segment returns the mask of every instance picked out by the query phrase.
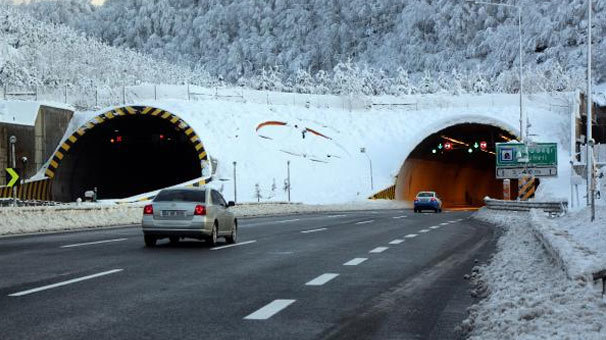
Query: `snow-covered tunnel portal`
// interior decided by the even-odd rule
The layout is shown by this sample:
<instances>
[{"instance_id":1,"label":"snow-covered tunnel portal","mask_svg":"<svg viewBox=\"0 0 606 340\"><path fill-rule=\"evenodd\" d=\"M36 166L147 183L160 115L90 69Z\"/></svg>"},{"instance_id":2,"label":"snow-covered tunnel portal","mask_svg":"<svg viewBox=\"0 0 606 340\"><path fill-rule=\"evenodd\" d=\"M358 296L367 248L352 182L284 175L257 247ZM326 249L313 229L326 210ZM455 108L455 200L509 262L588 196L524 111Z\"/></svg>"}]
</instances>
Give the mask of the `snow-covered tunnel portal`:
<instances>
[{"instance_id":1,"label":"snow-covered tunnel portal","mask_svg":"<svg viewBox=\"0 0 606 340\"><path fill-rule=\"evenodd\" d=\"M426 137L421 143L417 145L409 155L401 168L397 178L395 191L397 200L412 201L418 192L423 190L436 191L442 198L445 207L477 207L483 205L483 197L488 196L501 199L503 195L502 182L495 178L495 143L505 142L516 138L511 133L497 126L474 123L464 123L447 127Z\"/></svg>"},{"instance_id":2,"label":"snow-covered tunnel portal","mask_svg":"<svg viewBox=\"0 0 606 340\"><path fill-rule=\"evenodd\" d=\"M54 201L73 201L79 197L83 197L85 191L97 188L98 198L125 198L178 184L201 177L203 168L208 158L200 139L189 125L176 115L158 108L133 106L118 108L97 116L79 128L62 143L50 162L45 174L53 179L52 190Z\"/></svg>"}]
</instances>

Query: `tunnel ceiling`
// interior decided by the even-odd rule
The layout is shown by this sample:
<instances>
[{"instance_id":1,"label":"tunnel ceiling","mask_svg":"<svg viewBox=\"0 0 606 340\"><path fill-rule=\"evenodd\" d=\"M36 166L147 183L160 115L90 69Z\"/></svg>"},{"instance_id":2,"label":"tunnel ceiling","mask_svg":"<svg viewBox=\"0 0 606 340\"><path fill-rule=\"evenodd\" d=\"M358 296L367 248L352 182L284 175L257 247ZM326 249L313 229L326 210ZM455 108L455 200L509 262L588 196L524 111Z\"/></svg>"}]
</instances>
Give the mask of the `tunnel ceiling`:
<instances>
[{"instance_id":1,"label":"tunnel ceiling","mask_svg":"<svg viewBox=\"0 0 606 340\"><path fill-rule=\"evenodd\" d=\"M412 201L418 191L428 190L435 191L442 196L445 206L451 206L474 207L483 205L483 197L488 196L498 198L502 197L502 183L495 178L495 143L516 139L512 134L498 127L482 124L459 124L441 130L427 137L411 152L400 171L396 184L396 199ZM484 141L486 148L481 148ZM452 147L449 151L447 143Z\"/></svg>"},{"instance_id":2,"label":"tunnel ceiling","mask_svg":"<svg viewBox=\"0 0 606 340\"><path fill-rule=\"evenodd\" d=\"M59 201L73 201L79 197L84 197L84 192L97 187L98 198L124 198L182 183L202 176L202 168L208 158L199 138L188 125L176 116L162 110L145 107L130 107L109 112L97 117L70 136L55 155L46 174L53 178L53 198Z\"/></svg>"}]
</instances>

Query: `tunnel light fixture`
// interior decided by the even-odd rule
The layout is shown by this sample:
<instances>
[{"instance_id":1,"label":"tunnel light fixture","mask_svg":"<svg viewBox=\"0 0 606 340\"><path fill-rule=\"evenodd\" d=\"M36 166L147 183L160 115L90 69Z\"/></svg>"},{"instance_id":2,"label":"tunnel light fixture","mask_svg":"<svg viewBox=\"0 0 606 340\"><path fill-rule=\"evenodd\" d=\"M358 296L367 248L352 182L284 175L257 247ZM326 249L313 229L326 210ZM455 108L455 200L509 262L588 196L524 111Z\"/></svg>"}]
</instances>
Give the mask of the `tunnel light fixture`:
<instances>
[{"instance_id":1,"label":"tunnel light fixture","mask_svg":"<svg viewBox=\"0 0 606 340\"><path fill-rule=\"evenodd\" d=\"M448 137L444 135L442 135L441 138L442 138L453 143L466 146L470 146L467 143L457 140L453 138Z\"/></svg>"},{"instance_id":2,"label":"tunnel light fixture","mask_svg":"<svg viewBox=\"0 0 606 340\"><path fill-rule=\"evenodd\" d=\"M112 144L115 142L114 138L111 138L110 140L110 144L111 142Z\"/></svg>"},{"instance_id":3,"label":"tunnel light fixture","mask_svg":"<svg viewBox=\"0 0 606 340\"><path fill-rule=\"evenodd\" d=\"M502 134L500 134L499 137L508 142L514 141L515 139L510 138Z\"/></svg>"}]
</instances>

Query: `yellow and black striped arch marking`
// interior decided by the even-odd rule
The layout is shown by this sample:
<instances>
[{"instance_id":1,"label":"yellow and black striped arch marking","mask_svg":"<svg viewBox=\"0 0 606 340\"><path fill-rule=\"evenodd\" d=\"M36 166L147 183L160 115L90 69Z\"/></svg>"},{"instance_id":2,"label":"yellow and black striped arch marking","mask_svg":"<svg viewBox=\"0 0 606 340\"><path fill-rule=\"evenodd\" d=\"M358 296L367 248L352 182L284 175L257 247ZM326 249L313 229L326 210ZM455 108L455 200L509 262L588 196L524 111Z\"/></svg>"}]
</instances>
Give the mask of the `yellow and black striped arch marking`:
<instances>
[{"instance_id":1,"label":"yellow and black striped arch marking","mask_svg":"<svg viewBox=\"0 0 606 340\"><path fill-rule=\"evenodd\" d=\"M51 193L52 181L48 179L43 180L27 182L21 185L16 188L17 198L24 200L36 200L47 201L51 200ZM0 198L12 198L12 189L3 185L0 189Z\"/></svg>"},{"instance_id":2,"label":"yellow and black striped arch marking","mask_svg":"<svg viewBox=\"0 0 606 340\"><path fill-rule=\"evenodd\" d=\"M393 185L369 197L371 199L378 199L395 200L395 185Z\"/></svg>"},{"instance_id":3,"label":"yellow and black striped arch marking","mask_svg":"<svg viewBox=\"0 0 606 340\"><path fill-rule=\"evenodd\" d=\"M59 148L52 157L45 173L49 178L54 178L57 170L64 157L79 139L91 130L107 121L129 115L134 115L151 116L166 120L172 124L179 130L186 134L191 144L193 144L200 161L203 162L208 160L208 156L199 136L195 133L194 129L181 118L167 111L157 108L146 106L127 106L125 107L120 107L97 116L90 120L79 128L66 139L62 143Z\"/></svg>"}]
</instances>

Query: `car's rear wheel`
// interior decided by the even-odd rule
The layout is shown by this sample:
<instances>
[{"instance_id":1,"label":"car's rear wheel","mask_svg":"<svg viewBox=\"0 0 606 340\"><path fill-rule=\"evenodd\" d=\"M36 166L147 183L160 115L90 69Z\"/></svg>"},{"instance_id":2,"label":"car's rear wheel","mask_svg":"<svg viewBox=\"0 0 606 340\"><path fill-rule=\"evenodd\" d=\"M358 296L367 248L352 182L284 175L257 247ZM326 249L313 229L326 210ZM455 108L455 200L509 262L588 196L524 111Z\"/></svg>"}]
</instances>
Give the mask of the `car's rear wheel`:
<instances>
[{"instance_id":1,"label":"car's rear wheel","mask_svg":"<svg viewBox=\"0 0 606 340\"><path fill-rule=\"evenodd\" d=\"M234 220L234 225L231 233L228 237L227 235L226 238L227 243L233 244L237 242L237 229L238 229L236 220L235 222Z\"/></svg>"},{"instance_id":2,"label":"car's rear wheel","mask_svg":"<svg viewBox=\"0 0 606 340\"><path fill-rule=\"evenodd\" d=\"M172 245L173 243L173 245L178 243L180 239L178 238L180 237L172 236L174 237L169 237L169 240Z\"/></svg>"},{"instance_id":3,"label":"car's rear wheel","mask_svg":"<svg viewBox=\"0 0 606 340\"><path fill-rule=\"evenodd\" d=\"M154 247L156 244L157 238L153 236L149 235L144 235L144 240L146 247Z\"/></svg>"},{"instance_id":4,"label":"car's rear wheel","mask_svg":"<svg viewBox=\"0 0 606 340\"><path fill-rule=\"evenodd\" d=\"M218 222L215 221L211 234L208 239L209 245L212 247L216 246L217 242L218 234Z\"/></svg>"}]
</instances>

